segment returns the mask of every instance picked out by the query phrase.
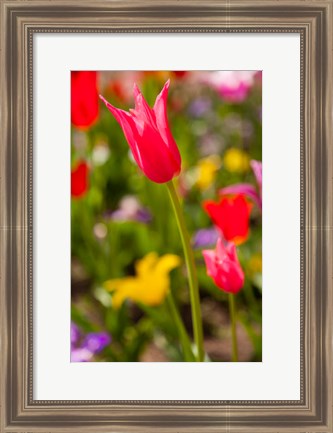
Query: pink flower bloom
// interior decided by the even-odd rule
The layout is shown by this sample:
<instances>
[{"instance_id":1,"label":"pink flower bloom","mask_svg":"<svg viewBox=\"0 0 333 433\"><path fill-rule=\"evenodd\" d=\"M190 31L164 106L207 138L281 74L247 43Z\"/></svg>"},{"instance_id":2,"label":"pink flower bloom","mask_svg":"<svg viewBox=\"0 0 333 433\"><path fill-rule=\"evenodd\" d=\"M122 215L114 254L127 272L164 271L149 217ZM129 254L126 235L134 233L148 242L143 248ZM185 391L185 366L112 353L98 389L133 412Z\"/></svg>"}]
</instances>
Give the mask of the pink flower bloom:
<instances>
[{"instance_id":1,"label":"pink flower bloom","mask_svg":"<svg viewBox=\"0 0 333 433\"><path fill-rule=\"evenodd\" d=\"M238 260L235 244L231 243L224 245L220 237L217 242L215 250L204 250L203 254L207 269L207 273L214 281L217 286L222 290L226 292L235 294L238 293L244 284L244 274L242 269Z\"/></svg>"},{"instance_id":2,"label":"pink flower bloom","mask_svg":"<svg viewBox=\"0 0 333 433\"><path fill-rule=\"evenodd\" d=\"M247 98L248 94L254 83L256 71L216 71L205 75L204 80L215 88L224 99L230 102L243 102Z\"/></svg>"},{"instance_id":3,"label":"pink flower bloom","mask_svg":"<svg viewBox=\"0 0 333 433\"><path fill-rule=\"evenodd\" d=\"M168 122L166 108L168 91L170 82L168 79L161 92L157 97L153 108L151 109L144 98L136 84L134 86L135 108L127 112L113 106L109 103L101 96L100 97L122 128L135 160L138 165L145 175L151 180L158 183L164 183L169 181L175 176L179 174L181 167L181 157L177 146L172 136Z\"/></svg>"},{"instance_id":4,"label":"pink flower bloom","mask_svg":"<svg viewBox=\"0 0 333 433\"><path fill-rule=\"evenodd\" d=\"M257 182L257 188L250 184L244 183L231 185L221 189L219 192L222 196L226 195L243 194L253 200L257 204L260 209L262 209L262 163L258 161L252 160L250 164Z\"/></svg>"}]
</instances>

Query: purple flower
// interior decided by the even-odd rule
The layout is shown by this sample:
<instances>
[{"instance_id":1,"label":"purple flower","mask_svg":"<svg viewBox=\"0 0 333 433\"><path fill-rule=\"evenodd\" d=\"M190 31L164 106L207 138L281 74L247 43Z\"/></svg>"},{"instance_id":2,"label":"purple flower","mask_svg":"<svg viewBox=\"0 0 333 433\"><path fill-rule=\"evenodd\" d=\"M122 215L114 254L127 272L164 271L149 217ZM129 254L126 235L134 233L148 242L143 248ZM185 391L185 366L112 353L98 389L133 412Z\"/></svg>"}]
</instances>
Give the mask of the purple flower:
<instances>
[{"instance_id":1,"label":"purple flower","mask_svg":"<svg viewBox=\"0 0 333 433\"><path fill-rule=\"evenodd\" d=\"M71 336L71 347L75 346L78 342L80 338L81 334L77 325L73 322L71 322L71 330L70 328Z\"/></svg>"},{"instance_id":2,"label":"purple flower","mask_svg":"<svg viewBox=\"0 0 333 433\"><path fill-rule=\"evenodd\" d=\"M255 177L257 183L257 187L250 184L244 183L231 185L221 189L219 192L221 195L238 194L243 194L250 198L257 204L260 209L262 209L262 163L255 160L251 160L250 164Z\"/></svg>"},{"instance_id":3,"label":"purple flower","mask_svg":"<svg viewBox=\"0 0 333 433\"><path fill-rule=\"evenodd\" d=\"M148 223L150 222L152 218L151 214L148 210L144 208L141 208L137 210L135 220L144 223Z\"/></svg>"},{"instance_id":4,"label":"purple flower","mask_svg":"<svg viewBox=\"0 0 333 433\"><path fill-rule=\"evenodd\" d=\"M85 348L95 354L100 352L101 351L111 342L111 338L108 333L104 332L101 332L97 333L88 333L83 342L82 347Z\"/></svg>"},{"instance_id":5,"label":"purple flower","mask_svg":"<svg viewBox=\"0 0 333 433\"><path fill-rule=\"evenodd\" d=\"M219 234L215 227L211 227L213 228L202 229L198 230L195 234L192 241L193 241L193 247L196 248L205 248L216 244Z\"/></svg>"},{"instance_id":6,"label":"purple flower","mask_svg":"<svg viewBox=\"0 0 333 433\"><path fill-rule=\"evenodd\" d=\"M152 219L150 212L141 205L135 196L124 196L120 202L119 207L117 210L111 213L111 219L118 222L135 221L145 223L149 223Z\"/></svg>"},{"instance_id":7,"label":"purple flower","mask_svg":"<svg viewBox=\"0 0 333 433\"><path fill-rule=\"evenodd\" d=\"M211 106L211 101L207 98L198 98L193 101L189 107L189 114L194 117L200 117L202 116L210 110Z\"/></svg>"},{"instance_id":8,"label":"purple flower","mask_svg":"<svg viewBox=\"0 0 333 433\"><path fill-rule=\"evenodd\" d=\"M80 331L76 324L72 322L71 325L71 362L87 362L91 361L94 355L101 352L103 349L111 343L111 338L109 334L105 332L88 333L85 337Z\"/></svg>"}]
</instances>

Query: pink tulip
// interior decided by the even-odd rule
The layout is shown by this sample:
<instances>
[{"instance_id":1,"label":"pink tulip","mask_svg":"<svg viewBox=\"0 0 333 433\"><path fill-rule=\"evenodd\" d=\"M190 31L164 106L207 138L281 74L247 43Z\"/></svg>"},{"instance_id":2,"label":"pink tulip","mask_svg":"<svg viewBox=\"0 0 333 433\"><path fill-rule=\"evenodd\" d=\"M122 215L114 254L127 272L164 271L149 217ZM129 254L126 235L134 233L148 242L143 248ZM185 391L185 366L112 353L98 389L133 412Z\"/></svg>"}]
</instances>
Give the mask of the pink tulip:
<instances>
[{"instance_id":1,"label":"pink tulip","mask_svg":"<svg viewBox=\"0 0 333 433\"><path fill-rule=\"evenodd\" d=\"M221 96L227 101L234 103L239 103L244 101L247 97L254 83L255 79L256 71L215 71L208 74L204 73L202 77L202 81L206 82L216 89Z\"/></svg>"},{"instance_id":2,"label":"pink tulip","mask_svg":"<svg viewBox=\"0 0 333 433\"><path fill-rule=\"evenodd\" d=\"M168 122L166 109L168 92L170 81L168 80L160 93L157 97L153 108L151 109L144 98L136 84L134 86L135 108L129 110L129 112L116 108L109 103L100 95L100 97L122 128L135 160L138 165L145 175L151 180L157 183L164 183L169 181L175 176L179 174L181 167L181 157L177 146L173 138Z\"/></svg>"},{"instance_id":3,"label":"pink tulip","mask_svg":"<svg viewBox=\"0 0 333 433\"><path fill-rule=\"evenodd\" d=\"M244 284L244 274L242 269L238 260L235 244L231 243L224 245L220 237L217 242L215 250L204 250L203 254L207 269L207 273L214 281L217 286L225 292L234 294L238 293Z\"/></svg>"}]
</instances>

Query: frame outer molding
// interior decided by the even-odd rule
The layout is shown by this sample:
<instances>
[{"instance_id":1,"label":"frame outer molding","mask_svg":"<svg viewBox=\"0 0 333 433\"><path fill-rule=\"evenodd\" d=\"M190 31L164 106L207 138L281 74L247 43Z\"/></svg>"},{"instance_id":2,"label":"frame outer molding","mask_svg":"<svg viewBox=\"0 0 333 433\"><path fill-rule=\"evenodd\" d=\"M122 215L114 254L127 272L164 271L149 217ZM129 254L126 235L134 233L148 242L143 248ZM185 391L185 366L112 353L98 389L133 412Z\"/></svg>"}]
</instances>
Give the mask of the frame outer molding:
<instances>
[{"instance_id":1,"label":"frame outer molding","mask_svg":"<svg viewBox=\"0 0 333 433\"><path fill-rule=\"evenodd\" d=\"M332 432L332 265L332 181L333 164L332 127L333 59L332 0L239 0L207 1L191 0L153 1L143 0L103 1L53 0L11 1L1 0L1 125L0 192L2 200L0 241L1 301L1 412L0 433L19 432L151 432L155 431L208 432L234 431L247 433L274 432ZM32 134L32 65L28 62L32 55L31 37L41 31L91 31L156 32L162 31L283 32L293 31L301 34L303 45L302 71L303 77L301 133L302 149L301 155L302 209L301 233L303 249L301 276L303 286L304 306L302 310L304 351L303 356L303 377L300 401L278 402L218 402L214 401L188 402L102 402L34 401L32 397Z\"/></svg>"}]
</instances>

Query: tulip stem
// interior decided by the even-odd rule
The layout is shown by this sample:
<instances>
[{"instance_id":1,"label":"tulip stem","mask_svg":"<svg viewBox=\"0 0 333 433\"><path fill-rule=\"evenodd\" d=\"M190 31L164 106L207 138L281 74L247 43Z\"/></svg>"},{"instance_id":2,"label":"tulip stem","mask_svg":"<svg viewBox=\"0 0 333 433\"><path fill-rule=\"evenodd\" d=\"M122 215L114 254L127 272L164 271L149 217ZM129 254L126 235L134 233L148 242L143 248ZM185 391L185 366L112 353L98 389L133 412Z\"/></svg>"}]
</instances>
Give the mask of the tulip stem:
<instances>
[{"instance_id":1,"label":"tulip stem","mask_svg":"<svg viewBox=\"0 0 333 433\"><path fill-rule=\"evenodd\" d=\"M188 335L185 327L177 307L173 296L170 289L167 297L167 301L169 308L179 332L183 353L185 361L195 361L194 356L191 347L191 342Z\"/></svg>"},{"instance_id":2,"label":"tulip stem","mask_svg":"<svg viewBox=\"0 0 333 433\"><path fill-rule=\"evenodd\" d=\"M228 296L229 298L229 309L231 320L232 343L232 361L237 363L238 359L238 349L237 345L236 324L236 314L235 299L235 295L231 293L230 292Z\"/></svg>"},{"instance_id":3,"label":"tulip stem","mask_svg":"<svg viewBox=\"0 0 333 433\"><path fill-rule=\"evenodd\" d=\"M200 303L199 290L196 270L194 256L190 243L190 238L187 229L184 217L176 190L172 179L170 182L166 183L178 226L182 243L187 269L188 275L190 294L192 318L194 340L197 348L196 359L197 362L202 362L204 359L203 334L202 321Z\"/></svg>"}]
</instances>

